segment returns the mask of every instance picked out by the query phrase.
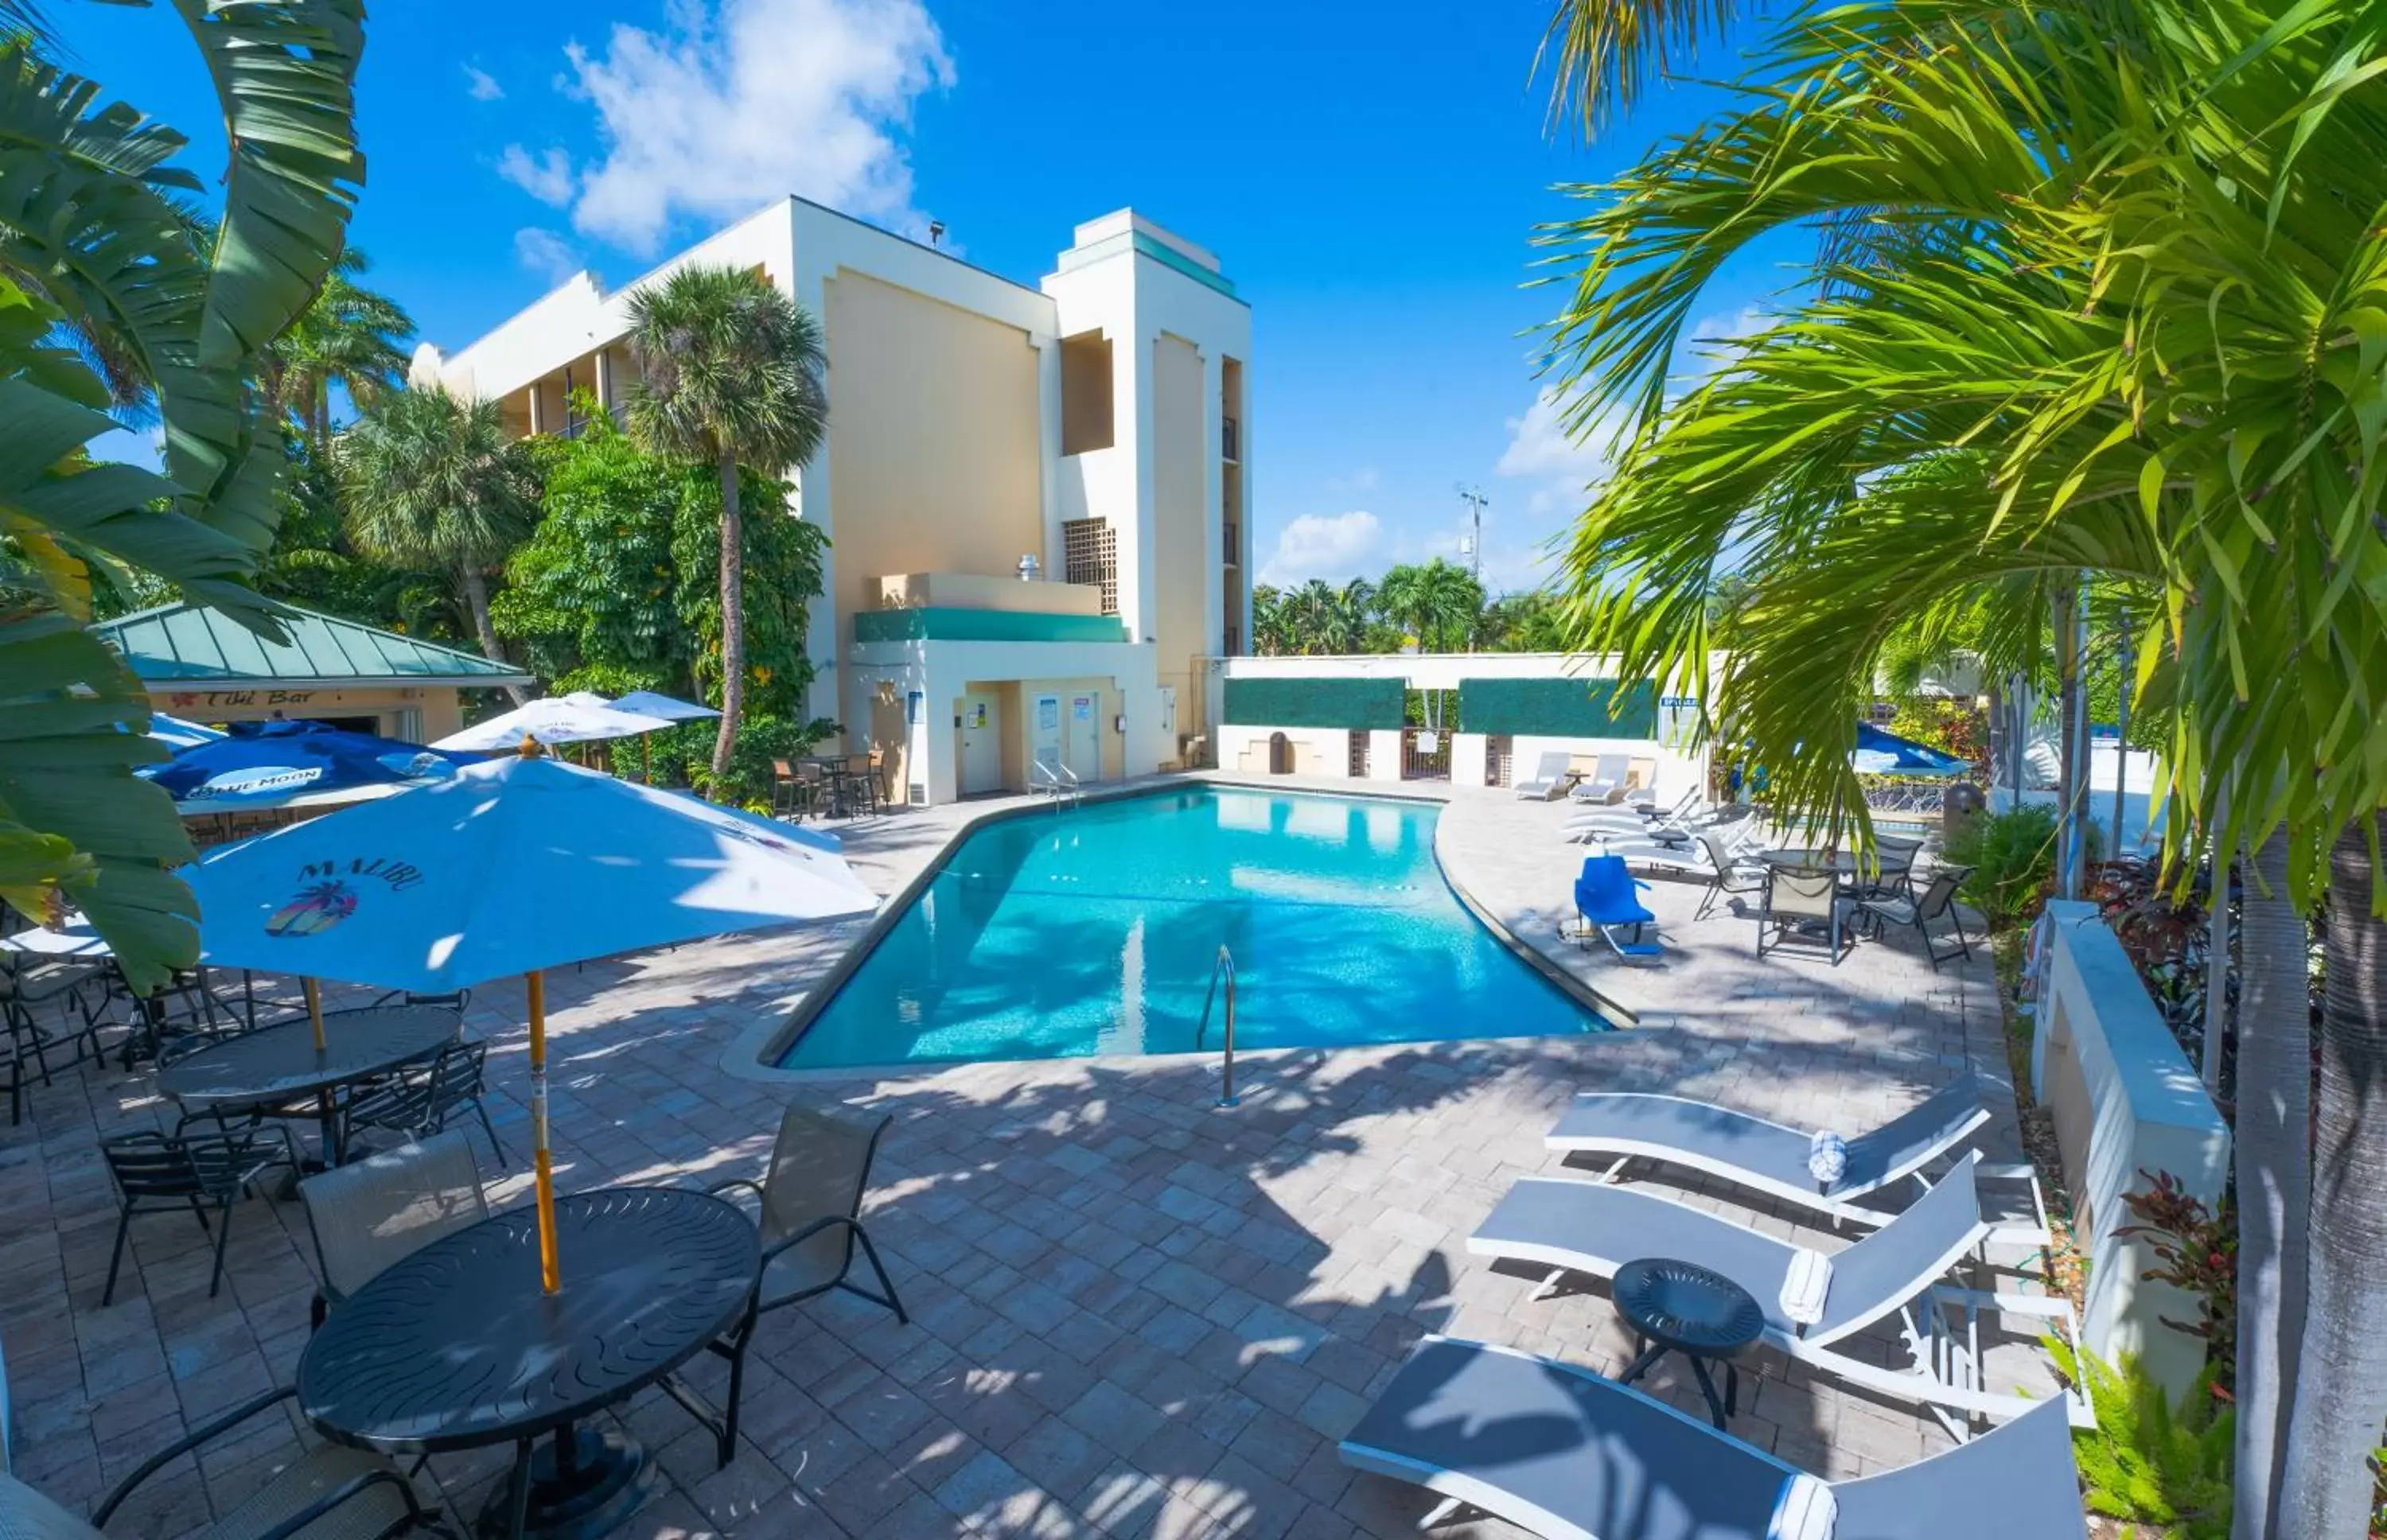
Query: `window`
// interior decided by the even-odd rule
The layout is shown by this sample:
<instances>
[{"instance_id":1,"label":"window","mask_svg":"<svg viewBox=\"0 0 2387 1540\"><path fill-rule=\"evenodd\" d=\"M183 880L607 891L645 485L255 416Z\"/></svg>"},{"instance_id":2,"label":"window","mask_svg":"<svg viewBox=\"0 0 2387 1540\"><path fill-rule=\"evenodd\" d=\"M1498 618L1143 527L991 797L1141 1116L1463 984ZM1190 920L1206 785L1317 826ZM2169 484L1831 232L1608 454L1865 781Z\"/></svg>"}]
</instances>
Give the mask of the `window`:
<instances>
[{"instance_id":1,"label":"window","mask_svg":"<svg viewBox=\"0 0 2387 1540\"><path fill-rule=\"evenodd\" d=\"M1061 339L1063 423L1062 453L1073 455L1114 447L1112 361L1112 344L1100 331L1091 331Z\"/></svg>"},{"instance_id":2,"label":"window","mask_svg":"<svg viewBox=\"0 0 2387 1540\"><path fill-rule=\"evenodd\" d=\"M1116 535L1105 520L1095 518L1065 522L1065 582L1097 586L1100 589L1103 614L1118 615Z\"/></svg>"}]
</instances>

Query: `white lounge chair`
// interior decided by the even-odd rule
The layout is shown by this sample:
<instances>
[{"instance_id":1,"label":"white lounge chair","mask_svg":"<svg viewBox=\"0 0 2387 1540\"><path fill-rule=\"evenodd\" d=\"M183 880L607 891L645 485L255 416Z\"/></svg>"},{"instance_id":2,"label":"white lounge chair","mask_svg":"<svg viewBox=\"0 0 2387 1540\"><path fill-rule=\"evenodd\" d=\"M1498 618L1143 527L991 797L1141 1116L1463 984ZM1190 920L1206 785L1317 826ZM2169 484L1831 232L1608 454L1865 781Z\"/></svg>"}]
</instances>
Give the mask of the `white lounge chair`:
<instances>
[{"instance_id":1,"label":"white lounge chair","mask_svg":"<svg viewBox=\"0 0 2387 1540\"><path fill-rule=\"evenodd\" d=\"M1552 1283L1568 1271L1608 1279L1626 1261L1653 1256L1679 1259L1720 1272L1748 1291L1764 1316L1762 1340L1796 1361L1847 1382L1938 1410L1951 1433L1963 1437L1964 1424L1945 1412L1998 1420L2015 1417L2037 1404L2028 1397L1989 1390L1981 1378L1978 1318L1989 1309L2050 1323L2077 1344L2070 1303L2059 1296L1988 1294L1938 1283L1950 1268L1990 1241L1993 1228L1979 1216L1973 1155L1898 1216L1828 1258L1731 1219L1644 1191L1584 1180L1534 1178L1519 1180L1468 1242L1471 1254L1547 1268ZM1913 1367L1895 1370L1839 1350L1838 1345L1895 1312L1901 1314ZM2081 1427L2094 1425L2085 1401L2075 1393L2073 1417ZM1790 1298L1802 1293L1816 1306L1795 1320ZM1961 1328L1949 1323L1951 1311L1964 1317Z\"/></svg>"},{"instance_id":2,"label":"white lounge chair","mask_svg":"<svg viewBox=\"0 0 2387 1540\"><path fill-rule=\"evenodd\" d=\"M1621 754L1603 754L1597 757L1595 772L1589 776L1578 781L1569 794L1577 802L1601 803L1618 801L1625 788L1628 773L1628 756Z\"/></svg>"},{"instance_id":3,"label":"white lounge chair","mask_svg":"<svg viewBox=\"0 0 2387 1540\"><path fill-rule=\"evenodd\" d=\"M1342 1461L1357 1470L1422 1487L1446 1498L1428 1523L1457 1508L1473 1508L1554 1540L2086 1540L2088 1531L2065 1418L2051 1401L1961 1446L1907 1467L1829 1483L1637 1391L1583 1369L1504 1347L1432 1335L1423 1340L1340 1445Z\"/></svg>"},{"instance_id":4,"label":"white lounge chair","mask_svg":"<svg viewBox=\"0 0 2387 1540\"><path fill-rule=\"evenodd\" d=\"M1635 1158L1684 1167L1845 1220L1878 1228L1895 1217L1861 1202L1957 1150L1989 1119L1975 1078L1967 1073L1901 1116L1868 1132L1845 1137L1842 1176L1829 1186L1818 1186L1808 1167L1815 1135L1709 1103L1672 1095L1641 1093L1580 1093L1545 1138L1547 1149L1615 1160L1601 1180L1614 1181Z\"/></svg>"},{"instance_id":5,"label":"white lounge chair","mask_svg":"<svg viewBox=\"0 0 2387 1540\"><path fill-rule=\"evenodd\" d=\"M1515 794L1522 799L1550 801L1562 794L1572 778L1570 768L1571 755L1563 751L1548 751L1540 754L1535 775L1531 778L1515 782Z\"/></svg>"}]
</instances>

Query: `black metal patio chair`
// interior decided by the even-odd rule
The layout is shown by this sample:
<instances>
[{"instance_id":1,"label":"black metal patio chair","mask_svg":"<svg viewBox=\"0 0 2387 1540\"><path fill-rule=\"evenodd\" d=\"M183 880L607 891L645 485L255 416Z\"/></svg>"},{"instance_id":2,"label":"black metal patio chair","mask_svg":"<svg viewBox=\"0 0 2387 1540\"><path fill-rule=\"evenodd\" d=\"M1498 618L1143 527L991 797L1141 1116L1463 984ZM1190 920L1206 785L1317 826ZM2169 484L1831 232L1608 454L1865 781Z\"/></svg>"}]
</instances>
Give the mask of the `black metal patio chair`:
<instances>
[{"instance_id":1,"label":"black metal patio chair","mask_svg":"<svg viewBox=\"0 0 2387 1540\"><path fill-rule=\"evenodd\" d=\"M186 1206L215 1241L209 1297L220 1293L233 1205L258 1177L279 1165L300 1170L299 1152L288 1130L276 1125L184 1132L174 1137L148 1130L113 1136L101 1141L101 1151L119 1195L121 1211L101 1305L111 1304L133 1218L142 1213ZM205 1209L211 1203L219 1216L211 1228Z\"/></svg>"},{"instance_id":2,"label":"black metal patio chair","mask_svg":"<svg viewBox=\"0 0 2387 1540\"><path fill-rule=\"evenodd\" d=\"M1954 903L1956 893L1970 873L1971 868L1942 868L1918 896L1886 895L1861 899L1858 903L1859 918L1870 924L1876 936L1884 924L1913 928L1923 940L1926 954L1936 971L1944 962L1970 957L1969 942ZM1944 917L1949 923L1948 936L1956 942L1954 949L1943 950L1930 934L1929 925Z\"/></svg>"}]
</instances>

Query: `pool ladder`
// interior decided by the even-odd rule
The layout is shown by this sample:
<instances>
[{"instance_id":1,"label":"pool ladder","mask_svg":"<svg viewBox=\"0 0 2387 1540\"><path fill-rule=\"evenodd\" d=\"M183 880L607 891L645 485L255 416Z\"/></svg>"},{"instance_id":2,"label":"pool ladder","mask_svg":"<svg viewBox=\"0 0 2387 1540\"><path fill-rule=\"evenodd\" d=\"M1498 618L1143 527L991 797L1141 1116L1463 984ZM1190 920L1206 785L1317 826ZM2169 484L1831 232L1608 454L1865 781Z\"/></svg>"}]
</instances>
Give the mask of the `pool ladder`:
<instances>
[{"instance_id":1,"label":"pool ladder","mask_svg":"<svg viewBox=\"0 0 2387 1540\"><path fill-rule=\"evenodd\" d=\"M1236 983L1234 965L1231 951L1223 943L1218 950L1204 1008L1196 1033L1196 1053L1204 1047L1212 1004L1216 1001L1221 976L1225 981L1224 1046L1221 1090L1216 1105L1230 1109L1237 1105L1234 1085L1234 1035L1236 1013Z\"/></svg>"}]
</instances>

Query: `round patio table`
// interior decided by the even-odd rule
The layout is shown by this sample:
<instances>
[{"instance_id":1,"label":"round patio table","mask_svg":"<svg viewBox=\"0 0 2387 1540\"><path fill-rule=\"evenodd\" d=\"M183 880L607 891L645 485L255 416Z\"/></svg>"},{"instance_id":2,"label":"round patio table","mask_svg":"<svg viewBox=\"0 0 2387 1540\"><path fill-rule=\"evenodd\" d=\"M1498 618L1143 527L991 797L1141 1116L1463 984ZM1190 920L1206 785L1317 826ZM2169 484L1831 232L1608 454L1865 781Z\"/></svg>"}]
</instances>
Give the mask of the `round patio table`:
<instances>
[{"instance_id":1,"label":"round patio table","mask_svg":"<svg viewBox=\"0 0 2387 1540\"><path fill-rule=\"evenodd\" d=\"M324 1049L316 1050L309 1022L304 1016L236 1034L192 1053L158 1071L158 1089L188 1111L228 1112L290 1105L310 1095L318 1097L325 1159L336 1165L339 1151L329 1094L338 1087L434 1056L461 1032L461 1013L452 1005L399 1004L323 1012Z\"/></svg>"},{"instance_id":2,"label":"round patio table","mask_svg":"<svg viewBox=\"0 0 2387 1540\"><path fill-rule=\"evenodd\" d=\"M297 1403L320 1433L347 1445L391 1454L432 1454L513 1442L513 1473L479 1517L482 1535L585 1539L608 1533L642 1501L653 1479L643 1448L623 1431L585 1427L586 1419L662 1380L727 1330L748 1307L760 1273L760 1235L742 1211L717 1198L685 1189L621 1187L564 1196L555 1200L562 1291L543 1294L536 1214L530 1207L506 1212L437 1240L386 1269L340 1305L309 1344L297 1369ZM674 1382L675 1398L695 1394Z\"/></svg>"},{"instance_id":3,"label":"round patio table","mask_svg":"<svg viewBox=\"0 0 2387 1540\"><path fill-rule=\"evenodd\" d=\"M1726 1276L1695 1264L1668 1258L1643 1258L1620 1266L1612 1282L1612 1301L1643 1345L1619 1381L1631 1384L1668 1352L1680 1352L1687 1358L1716 1428L1723 1430L1737 1408L1737 1370L1734 1360L1759 1341L1766 1325L1761 1306L1746 1289ZM1707 1366L1711 1360L1724 1360L1727 1373L1726 1391L1720 1399Z\"/></svg>"}]
</instances>

